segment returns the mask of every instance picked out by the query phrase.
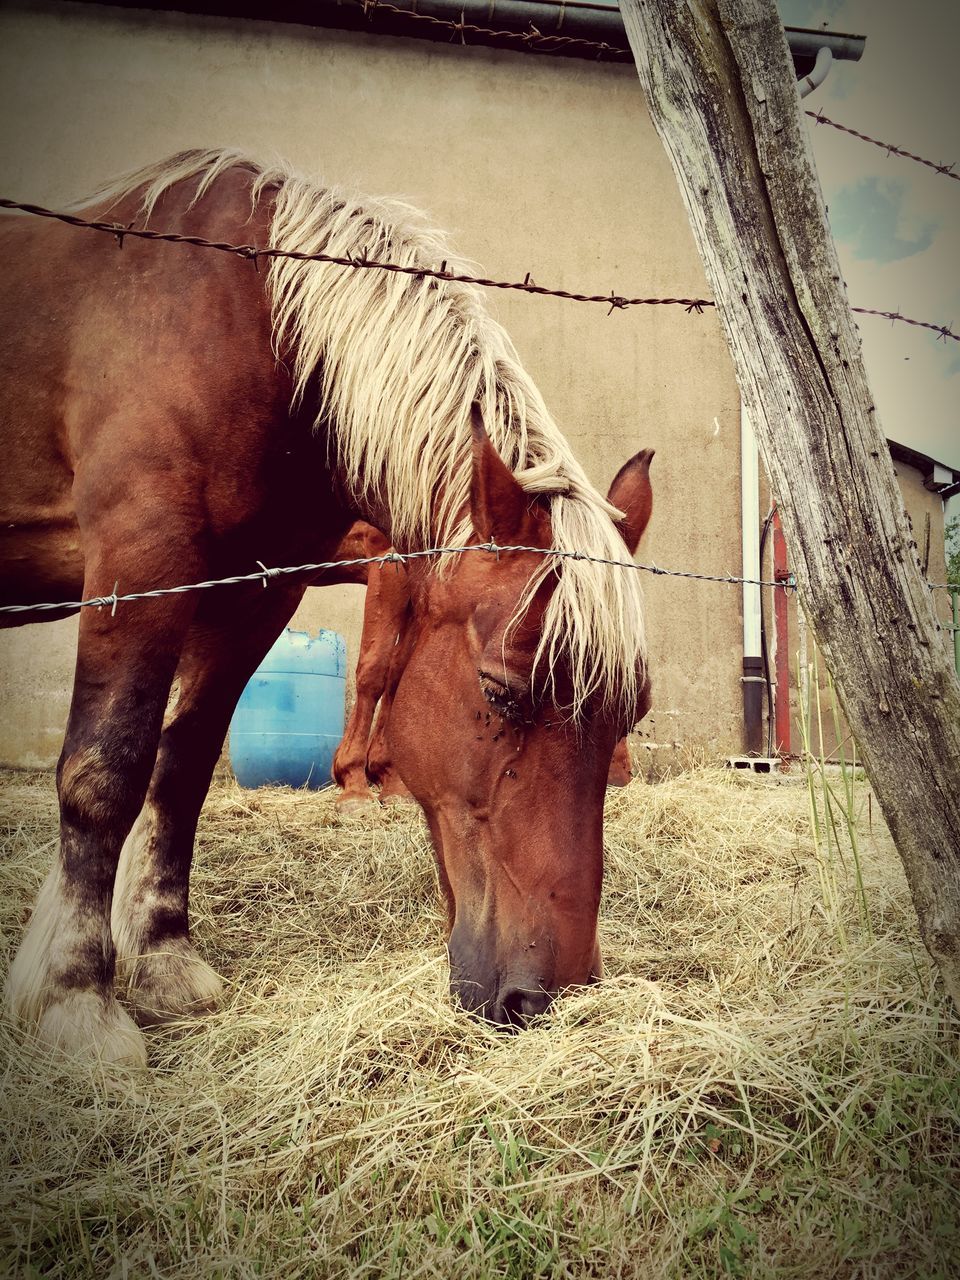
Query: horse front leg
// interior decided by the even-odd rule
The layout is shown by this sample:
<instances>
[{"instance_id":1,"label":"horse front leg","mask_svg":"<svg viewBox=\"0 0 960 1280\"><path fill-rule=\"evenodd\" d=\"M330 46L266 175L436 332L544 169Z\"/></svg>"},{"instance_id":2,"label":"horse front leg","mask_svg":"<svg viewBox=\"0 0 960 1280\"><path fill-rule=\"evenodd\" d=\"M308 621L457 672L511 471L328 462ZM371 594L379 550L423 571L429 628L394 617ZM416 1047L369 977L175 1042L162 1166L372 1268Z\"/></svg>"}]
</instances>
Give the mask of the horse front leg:
<instances>
[{"instance_id":1,"label":"horse front leg","mask_svg":"<svg viewBox=\"0 0 960 1280\"><path fill-rule=\"evenodd\" d=\"M179 687L175 702L166 713L155 765L144 804L123 847L113 899L112 930L117 951L119 980L139 1022L146 1025L202 1014L216 1007L222 995L222 980L198 953L191 938L188 919L189 885L197 823L236 703L246 683L296 609L305 588L271 585L268 590L231 587L232 596L204 602L187 638L177 675Z\"/></svg>"},{"instance_id":2,"label":"horse front leg","mask_svg":"<svg viewBox=\"0 0 960 1280\"><path fill-rule=\"evenodd\" d=\"M366 769L367 742L377 698L361 693L358 677L355 701L342 739L334 756L332 774L339 791L335 804L337 810L342 813L360 813L376 807L376 801L368 784Z\"/></svg>"},{"instance_id":3,"label":"horse front leg","mask_svg":"<svg viewBox=\"0 0 960 1280\"><path fill-rule=\"evenodd\" d=\"M340 791L336 801L336 808L342 812L362 812L377 803L368 784L368 746L377 703L386 686L402 616L409 596L405 568L372 563L368 570L363 623L356 674L355 700L343 737L334 757L332 772Z\"/></svg>"},{"instance_id":4,"label":"horse front leg","mask_svg":"<svg viewBox=\"0 0 960 1280\"><path fill-rule=\"evenodd\" d=\"M333 758L332 774L339 791L335 802L337 810L343 813L360 813L376 805L367 781L366 766L367 746L374 713L382 682L375 670L371 670L364 647L366 640L365 628L361 643L361 653L356 672L355 698L344 733Z\"/></svg>"},{"instance_id":5,"label":"horse front leg","mask_svg":"<svg viewBox=\"0 0 960 1280\"><path fill-rule=\"evenodd\" d=\"M183 638L195 605L189 596L174 597L124 604L112 616L109 608L83 610L80 623L77 664L71 709L57 776L60 811L60 852L42 889L8 979L6 995L9 1010L18 1022L35 1025L44 1042L111 1063L146 1064L143 1036L113 995L115 952L109 928L115 874L121 847L143 801L155 757L164 709ZM103 590L104 573L88 572L85 588L89 595Z\"/></svg>"},{"instance_id":6,"label":"horse front leg","mask_svg":"<svg viewBox=\"0 0 960 1280\"><path fill-rule=\"evenodd\" d=\"M413 645L414 631L407 592L405 601L397 600L394 615L397 639L390 652L388 668L382 691L376 722L367 750L366 771L371 782L380 786L380 801L385 805L415 803L414 798L395 768L389 742L389 721L394 697Z\"/></svg>"}]
</instances>

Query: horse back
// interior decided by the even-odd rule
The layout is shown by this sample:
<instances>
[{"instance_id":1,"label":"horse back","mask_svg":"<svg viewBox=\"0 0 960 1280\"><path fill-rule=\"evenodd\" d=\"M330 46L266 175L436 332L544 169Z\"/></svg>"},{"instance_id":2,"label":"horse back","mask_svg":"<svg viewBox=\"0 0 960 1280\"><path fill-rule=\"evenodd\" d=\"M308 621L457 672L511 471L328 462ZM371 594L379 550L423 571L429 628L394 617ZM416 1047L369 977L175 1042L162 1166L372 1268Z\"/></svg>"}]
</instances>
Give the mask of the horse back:
<instances>
[{"instance_id":1,"label":"horse back","mask_svg":"<svg viewBox=\"0 0 960 1280\"><path fill-rule=\"evenodd\" d=\"M291 382L272 351L272 320L262 276L247 259L198 247L117 237L10 214L0 218L0 266L5 284L0 306L0 409L6 459L0 474L0 596L7 602L76 598L83 585L85 553L108 514L129 506L131 522L157 520L186 540L210 546L214 565L232 560L232 544L248 542L256 559L270 553L263 530L275 536L294 519L307 473L323 465L311 432L290 412ZM227 172L190 208L194 183L178 183L162 195L150 218L155 228L213 239L266 243L270 212L251 203L249 172ZM140 226L136 191L109 206L84 211L87 216Z\"/></svg>"}]
</instances>

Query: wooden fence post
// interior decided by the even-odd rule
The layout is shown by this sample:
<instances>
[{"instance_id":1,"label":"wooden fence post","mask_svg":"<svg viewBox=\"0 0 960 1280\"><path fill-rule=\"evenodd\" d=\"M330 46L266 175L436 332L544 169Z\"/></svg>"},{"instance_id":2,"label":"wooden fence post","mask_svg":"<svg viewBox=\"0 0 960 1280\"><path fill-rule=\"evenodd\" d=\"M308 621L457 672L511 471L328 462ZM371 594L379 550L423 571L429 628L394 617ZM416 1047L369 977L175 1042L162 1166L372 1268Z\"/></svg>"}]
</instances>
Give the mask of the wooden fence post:
<instances>
[{"instance_id":1,"label":"wooden fence post","mask_svg":"<svg viewBox=\"0 0 960 1280\"><path fill-rule=\"evenodd\" d=\"M774 0L620 0L623 17L652 118L672 161L735 363L738 381L780 509L796 572L802 606L835 682L846 716L904 865L923 937L955 1003L960 1007L960 689L920 566L863 366L859 333L853 321L800 111L793 67Z\"/></svg>"}]
</instances>

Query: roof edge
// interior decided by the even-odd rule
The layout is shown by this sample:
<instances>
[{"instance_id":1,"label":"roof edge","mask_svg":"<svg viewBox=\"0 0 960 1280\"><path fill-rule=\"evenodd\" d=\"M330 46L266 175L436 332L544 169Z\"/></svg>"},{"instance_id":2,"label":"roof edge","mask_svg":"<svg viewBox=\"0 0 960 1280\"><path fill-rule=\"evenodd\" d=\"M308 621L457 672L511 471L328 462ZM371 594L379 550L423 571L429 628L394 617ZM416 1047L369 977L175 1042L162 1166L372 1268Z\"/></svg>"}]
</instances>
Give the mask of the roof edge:
<instances>
[{"instance_id":1,"label":"roof edge","mask_svg":"<svg viewBox=\"0 0 960 1280\"><path fill-rule=\"evenodd\" d=\"M268 21L408 37L448 43L456 37L449 24L457 24L464 45L494 47L525 53L627 63L633 62L619 5L568 0L396 0L276 0L177 0L145 3L134 0L74 0L79 3L155 12L170 12L193 16ZM867 38L843 33L784 27L798 77L809 73L819 48L828 47L835 59L860 60Z\"/></svg>"},{"instance_id":2,"label":"roof edge","mask_svg":"<svg viewBox=\"0 0 960 1280\"><path fill-rule=\"evenodd\" d=\"M911 447L888 438L887 443L892 458L919 471L924 479L924 486L929 490L937 493L945 500L960 492L960 470ZM937 469L941 472L946 472L950 475L938 478Z\"/></svg>"}]
</instances>

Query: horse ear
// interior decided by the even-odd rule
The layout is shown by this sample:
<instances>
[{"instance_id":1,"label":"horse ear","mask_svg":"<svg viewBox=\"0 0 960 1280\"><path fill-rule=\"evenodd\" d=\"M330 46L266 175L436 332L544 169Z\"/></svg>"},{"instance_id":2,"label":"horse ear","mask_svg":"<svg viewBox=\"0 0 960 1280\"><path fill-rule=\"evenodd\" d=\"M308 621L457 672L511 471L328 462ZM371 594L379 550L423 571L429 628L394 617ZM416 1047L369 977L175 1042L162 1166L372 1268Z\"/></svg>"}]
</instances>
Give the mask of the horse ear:
<instances>
[{"instance_id":1,"label":"horse ear","mask_svg":"<svg viewBox=\"0 0 960 1280\"><path fill-rule=\"evenodd\" d=\"M526 515L529 496L518 483L491 443L485 430L479 405L473 404L471 411L473 437L472 448L471 515L474 530L481 539L491 539L505 545L515 540Z\"/></svg>"},{"instance_id":2,"label":"horse ear","mask_svg":"<svg viewBox=\"0 0 960 1280\"><path fill-rule=\"evenodd\" d=\"M649 469L655 450L645 448L636 454L623 465L611 484L608 496L609 503L626 513L618 526L628 548L633 555L652 513L653 497L649 474Z\"/></svg>"}]
</instances>

